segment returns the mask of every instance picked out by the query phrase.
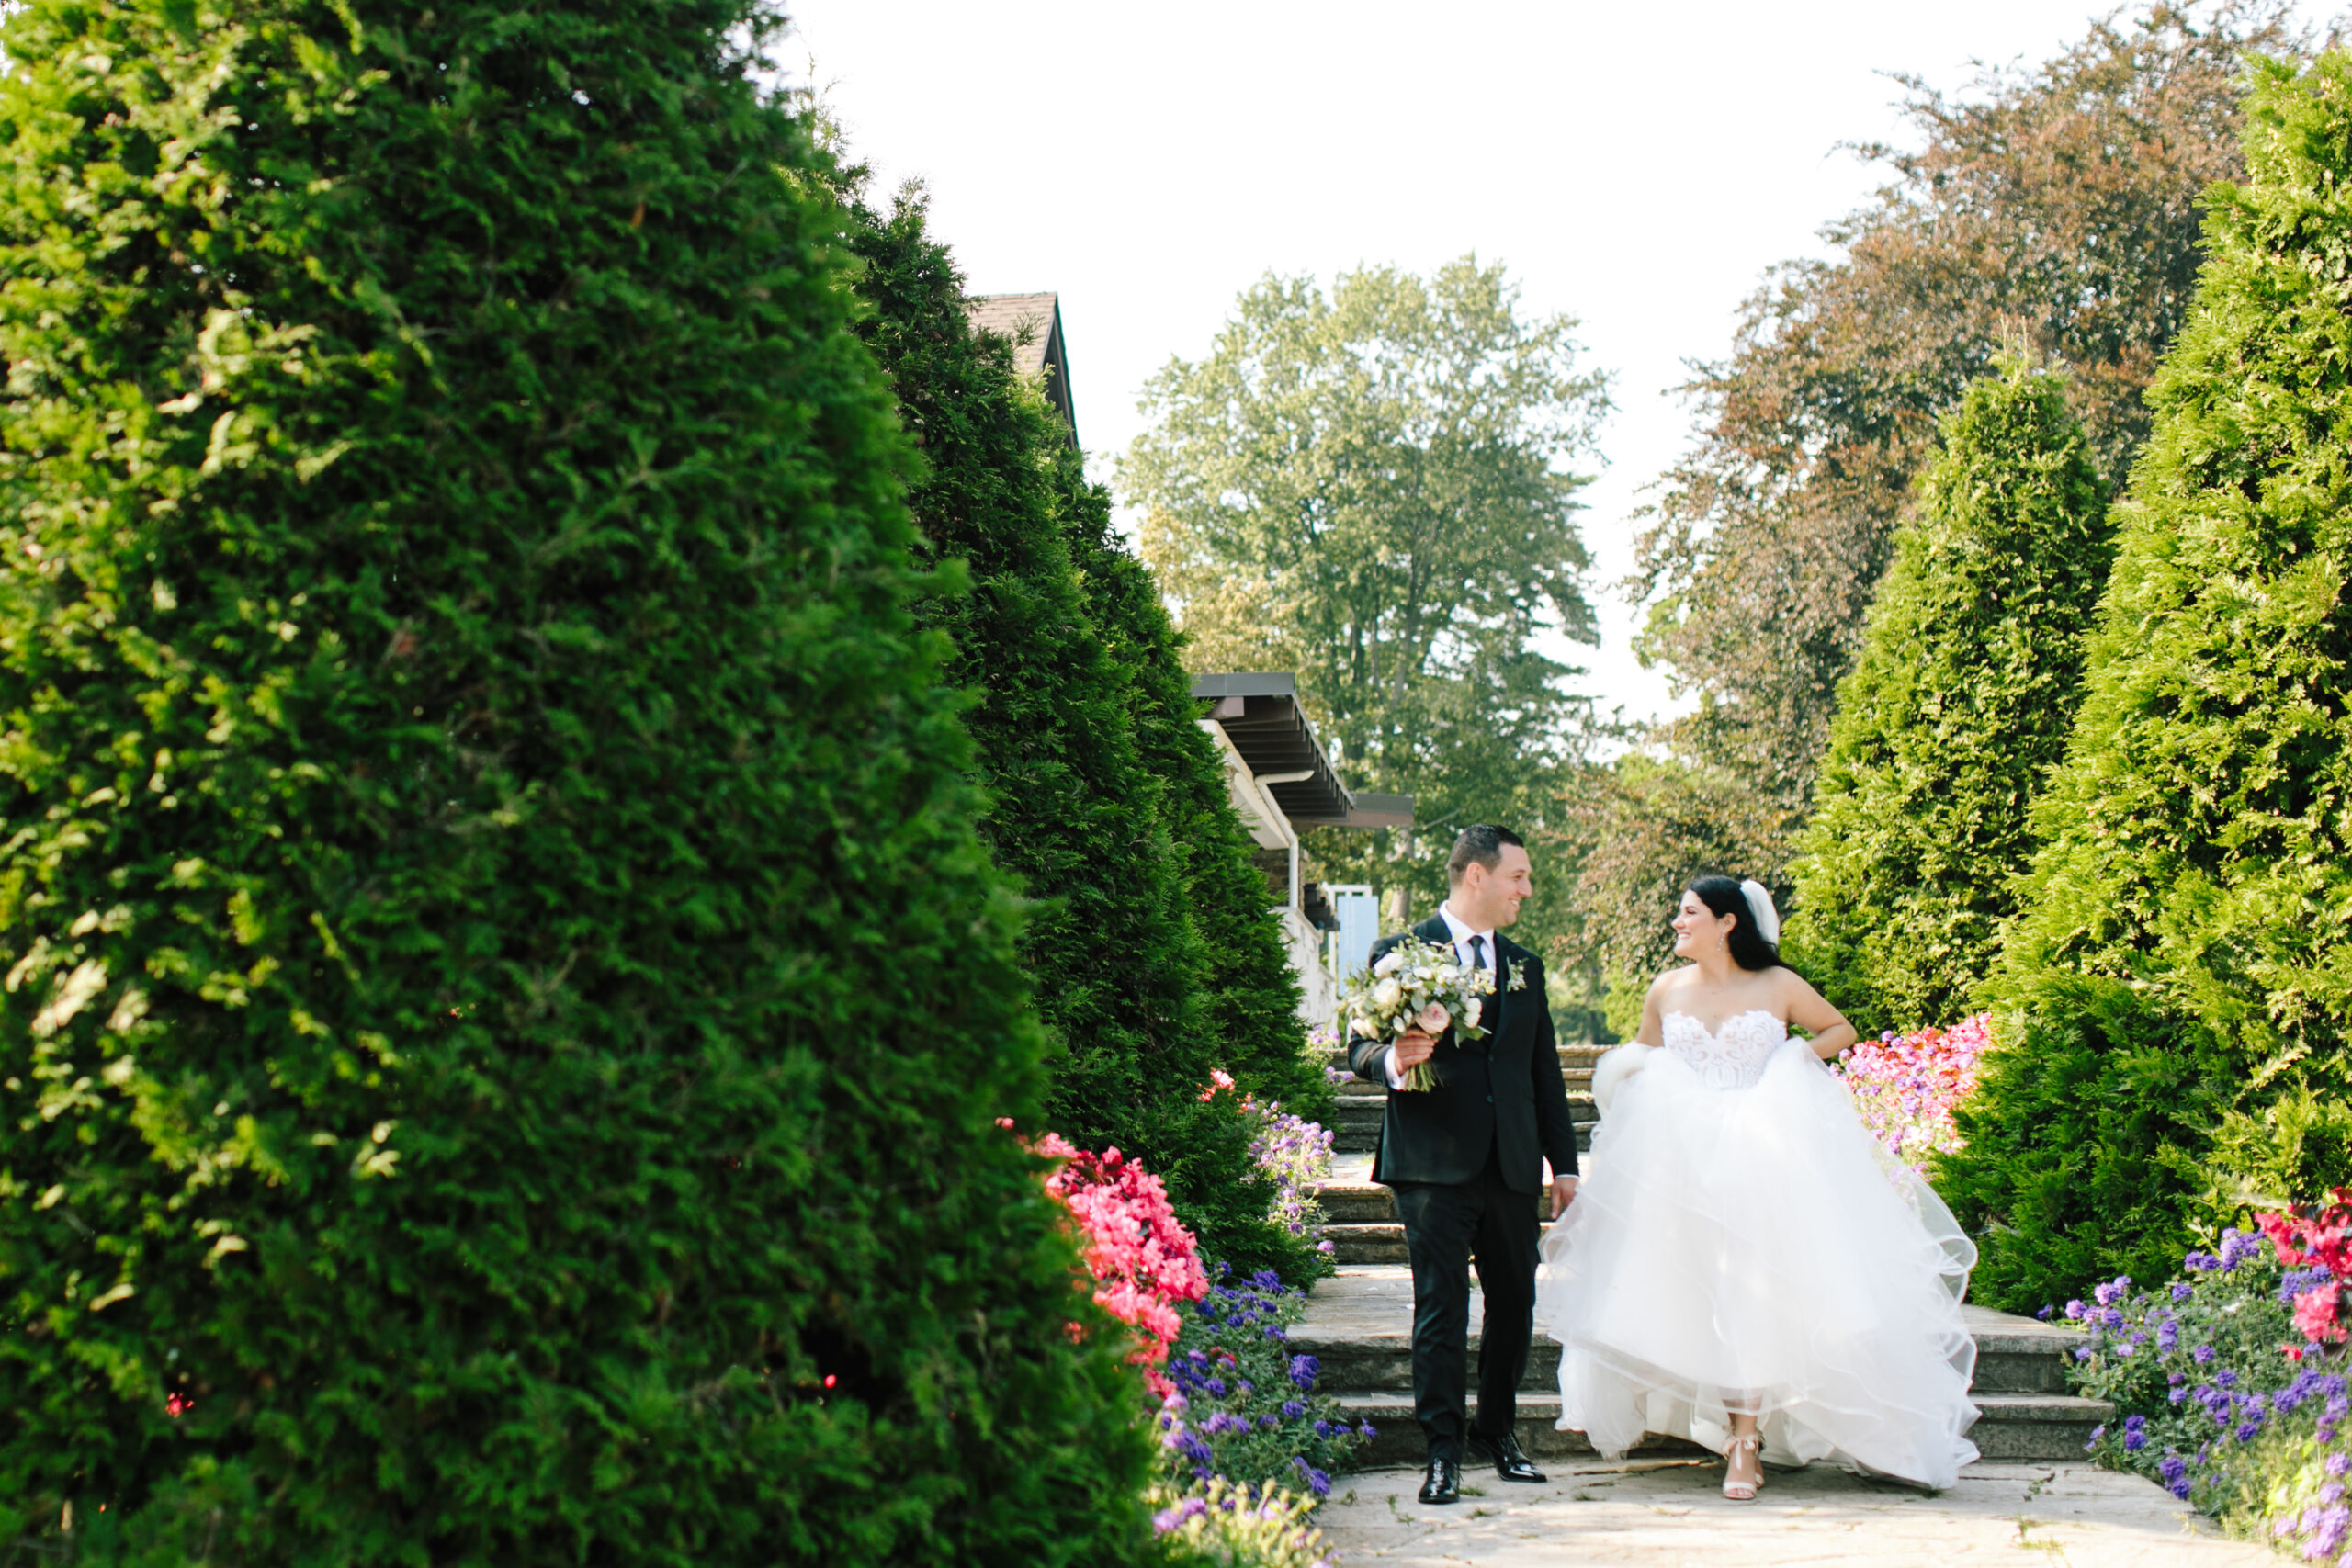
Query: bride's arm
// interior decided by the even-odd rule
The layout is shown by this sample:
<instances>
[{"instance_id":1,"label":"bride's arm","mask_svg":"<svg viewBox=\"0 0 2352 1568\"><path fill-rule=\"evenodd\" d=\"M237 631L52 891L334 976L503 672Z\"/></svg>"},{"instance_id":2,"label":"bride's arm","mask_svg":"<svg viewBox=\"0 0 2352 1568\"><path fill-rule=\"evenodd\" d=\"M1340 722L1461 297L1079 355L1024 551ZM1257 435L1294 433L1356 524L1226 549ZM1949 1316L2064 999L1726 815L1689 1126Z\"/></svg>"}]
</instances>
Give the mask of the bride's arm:
<instances>
[{"instance_id":1,"label":"bride's arm","mask_svg":"<svg viewBox=\"0 0 2352 1568\"><path fill-rule=\"evenodd\" d=\"M1832 1059L1860 1038L1857 1030L1806 981L1791 970L1782 967L1776 971L1785 1001L1787 1021L1810 1035L1809 1044L1816 1055L1825 1060Z\"/></svg>"}]
</instances>

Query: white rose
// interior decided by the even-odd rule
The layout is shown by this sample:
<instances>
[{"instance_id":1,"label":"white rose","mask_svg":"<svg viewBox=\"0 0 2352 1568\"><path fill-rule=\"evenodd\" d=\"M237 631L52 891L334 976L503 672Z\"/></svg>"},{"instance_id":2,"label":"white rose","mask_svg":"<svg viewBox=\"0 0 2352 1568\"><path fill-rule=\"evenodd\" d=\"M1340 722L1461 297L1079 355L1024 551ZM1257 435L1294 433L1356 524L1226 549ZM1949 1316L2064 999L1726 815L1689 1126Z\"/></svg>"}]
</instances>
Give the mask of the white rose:
<instances>
[{"instance_id":1,"label":"white rose","mask_svg":"<svg viewBox=\"0 0 2352 1568\"><path fill-rule=\"evenodd\" d=\"M1372 973L1376 976L1385 976L1393 975L1402 966L1405 961L1402 953L1393 949L1374 964Z\"/></svg>"},{"instance_id":2,"label":"white rose","mask_svg":"<svg viewBox=\"0 0 2352 1568\"><path fill-rule=\"evenodd\" d=\"M1383 980L1373 991L1373 1000L1374 1005L1384 1010L1392 1010L1397 1007L1403 999L1404 994L1403 988L1394 978Z\"/></svg>"},{"instance_id":3,"label":"white rose","mask_svg":"<svg viewBox=\"0 0 2352 1568\"><path fill-rule=\"evenodd\" d=\"M1475 996L1464 1004L1463 1018L1465 1024L1474 1028L1478 1025L1482 1013L1482 1004Z\"/></svg>"}]
</instances>

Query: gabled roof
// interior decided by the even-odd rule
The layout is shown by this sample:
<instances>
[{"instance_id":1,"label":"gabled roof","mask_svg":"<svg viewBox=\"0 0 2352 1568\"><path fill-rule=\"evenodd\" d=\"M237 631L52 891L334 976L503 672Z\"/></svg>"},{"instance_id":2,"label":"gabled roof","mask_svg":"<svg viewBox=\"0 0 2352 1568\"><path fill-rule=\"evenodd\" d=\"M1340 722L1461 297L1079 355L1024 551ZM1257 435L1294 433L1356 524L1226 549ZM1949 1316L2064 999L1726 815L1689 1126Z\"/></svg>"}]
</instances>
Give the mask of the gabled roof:
<instances>
[{"instance_id":1,"label":"gabled roof","mask_svg":"<svg viewBox=\"0 0 2352 1568\"><path fill-rule=\"evenodd\" d=\"M1048 402L1062 415L1073 446L1078 444L1064 337L1056 292L972 297L965 302L972 328L1002 336L1013 344L1014 365L1021 375L1041 382Z\"/></svg>"},{"instance_id":2,"label":"gabled roof","mask_svg":"<svg viewBox=\"0 0 2352 1568\"><path fill-rule=\"evenodd\" d=\"M1191 694L1212 704L1205 716L1217 722L1256 780L1295 827L1392 828L1411 826L1414 801L1410 795L1356 795L1346 789L1316 737L1296 695L1295 676L1287 672L1206 674L1195 680Z\"/></svg>"}]
</instances>

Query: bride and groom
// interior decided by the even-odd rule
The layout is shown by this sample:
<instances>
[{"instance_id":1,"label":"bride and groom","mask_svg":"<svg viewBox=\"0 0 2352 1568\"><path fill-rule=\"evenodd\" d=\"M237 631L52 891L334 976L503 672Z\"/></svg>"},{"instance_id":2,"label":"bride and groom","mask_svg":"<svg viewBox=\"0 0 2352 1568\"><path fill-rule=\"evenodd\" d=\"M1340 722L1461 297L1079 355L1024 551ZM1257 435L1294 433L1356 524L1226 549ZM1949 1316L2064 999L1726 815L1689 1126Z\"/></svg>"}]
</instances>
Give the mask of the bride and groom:
<instances>
[{"instance_id":1,"label":"bride and groom","mask_svg":"<svg viewBox=\"0 0 2352 1568\"><path fill-rule=\"evenodd\" d=\"M1761 886L1704 875L1685 889L1672 920L1679 967L1650 986L1636 1042L1604 1059L1594 1084L1604 1113L1582 1179L1538 957L1503 936L1532 886L1525 845L1508 829L1479 824L1462 832L1448 861L1449 898L1412 933L1496 976L1500 1017L1481 1041L1410 1032L1395 1043L1352 1040L1351 1066L1390 1089L1373 1176L1393 1190L1404 1222L1415 1295L1412 1365L1417 1418L1430 1448L1421 1502L1456 1502L1464 1461L1475 1455L1510 1481L1544 1482L1515 1437L1516 1398L1537 1324L1560 1344L1561 1429L1581 1430L1602 1454L1622 1454L1648 1432L1686 1438L1726 1455L1725 1497L1750 1501L1764 1483L1763 1461L1793 1466L1819 1459L1941 1489L1977 1454L1964 1434L1978 1412L1968 1397L1974 1350L1959 1309L1974 1251L1933 1190L1865 1133L1843 1088L1822 1065L1857 1037L1837 1010L1777 957L1778 916ZM1469 1269L1475 1263L1483 1302L1476 1420L1467 1412ZM1427 1061L1438 1086L1405 1092L1404 1071Z\"/></svg>"}]
</instances>

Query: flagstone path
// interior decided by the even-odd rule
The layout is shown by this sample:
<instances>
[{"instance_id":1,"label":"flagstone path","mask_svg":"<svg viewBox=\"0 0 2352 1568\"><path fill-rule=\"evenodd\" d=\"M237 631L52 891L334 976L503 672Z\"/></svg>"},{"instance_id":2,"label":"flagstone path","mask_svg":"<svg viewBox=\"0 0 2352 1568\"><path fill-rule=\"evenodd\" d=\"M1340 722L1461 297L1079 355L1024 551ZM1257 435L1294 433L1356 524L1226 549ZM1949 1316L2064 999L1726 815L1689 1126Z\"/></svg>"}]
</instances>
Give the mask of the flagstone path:
<instances>
[{"instance_id":1,"label":"flagstone path","mask_svg":"<svg viewBox=\"0 0 2352 1568\"><path fill-rule=\"evenodd\" d=\"M1720 1461L1665 1458L1612 1465L1590 1459L1545 1461L1551 1480L1544 1485L1506 1485L1488 1472L1469 1475L1463 1502L1442 1509L1416 1502L1419 1471L1367 1472L1342 1478L1315 1520L1342 1564L1476 1565L1480 1568L1708 1568L1835 1564L1842 1568L1923 1568L1927 1565L2035 1565L2039 1568L2255 1568L2286 1562L2260 1545L2225 1539L2149 1481L2082 1464L1979 1462L1942 1495L1867 1483L1828 1467L1773 1472L1757 1503L1737 1506L1720 1499Z\"/></svg>"}]
</instances>

